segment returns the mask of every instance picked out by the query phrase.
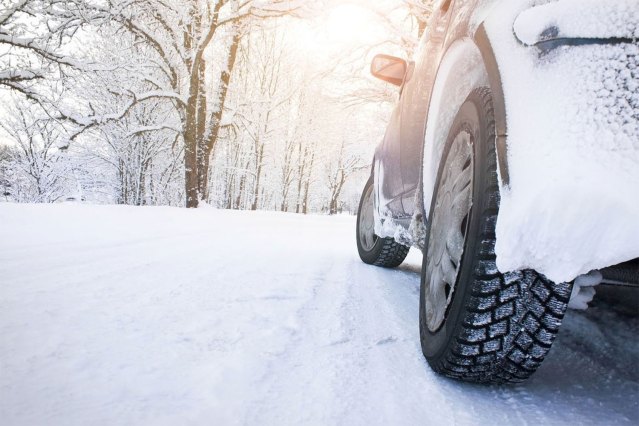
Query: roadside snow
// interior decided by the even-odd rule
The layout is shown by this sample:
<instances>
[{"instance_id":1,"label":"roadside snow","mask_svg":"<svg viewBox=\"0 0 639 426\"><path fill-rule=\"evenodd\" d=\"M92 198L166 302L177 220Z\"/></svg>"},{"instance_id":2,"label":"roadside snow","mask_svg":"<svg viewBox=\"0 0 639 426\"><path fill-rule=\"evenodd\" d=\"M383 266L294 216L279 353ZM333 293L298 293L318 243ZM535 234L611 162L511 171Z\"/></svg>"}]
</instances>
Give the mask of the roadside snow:
<instances>
[{"instance_id":1,"label":"roadside snow","mask_svg":"<svg viewBox=\"0 0 639 426\"><path fill-rule=\"evenodd\" d=\"M236 424L285 425L289 424L400 425L636 424L639 414L639 389L637 321L595 308L583 313L570 312L550 357L530 382L516 387L482 387L455 382L433 374L422 358L417 327L420 258L414 252L398 270L386 270L361 264L354 244L354 220L350 217L305 217L296 215L160 208L101 207L78 204L44 205L0 204L0 422L4 425L217 425Z\"/></svg>"}]
</instances>

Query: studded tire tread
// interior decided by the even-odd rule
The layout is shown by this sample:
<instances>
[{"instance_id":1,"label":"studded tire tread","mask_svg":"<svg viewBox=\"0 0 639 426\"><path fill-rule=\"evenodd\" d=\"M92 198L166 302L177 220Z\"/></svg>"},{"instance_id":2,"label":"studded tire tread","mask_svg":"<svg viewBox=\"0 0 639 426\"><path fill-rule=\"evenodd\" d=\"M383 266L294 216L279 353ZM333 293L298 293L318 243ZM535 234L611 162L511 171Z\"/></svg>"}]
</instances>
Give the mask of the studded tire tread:
<instances>
[{"instance_id":1,"label":"studded tire tread","mask_svg":"<svg viewBox=\"0 0 639 426\"><path fill-rule=\"evenodd\" d=\"M382 245L381 252L377 259L373 264L373 265L382 267L393 268L401 265L407 256L410 248L398 243L393 238L384 238L380 240Z\"/></svg>"},{"instance_id":2,"label":"studded tire tread","mask_svg":"<svg viewBox=\"0 0 639 426\"><path fill-rule=\"evenodd\" d=\"M496 226L500 200L497 176L497 161L494 143L476 148L475 155L483 155L483 169L480 173L482 190L475 193L473 204L473 215L479 215L479 225L473 241L467 242L462 261L463 268L469 268L464 294L458 295L465 298L450 338L437 355L430 357L424 352L431 366L434 370L447 376L467 381L483 383L515 383L523 381L535 372L548 353L557 334L569 300L571 289L571 283L554 283L535 271L529 270L501 274L496 265L495 245L496 237ZM475 90L468 99L475 98L487 117L488 141L494 141L495 134L494 117L491 94L487 88ZM429 337L422 326L422 343Z\"/></svg>"}]
</instances>

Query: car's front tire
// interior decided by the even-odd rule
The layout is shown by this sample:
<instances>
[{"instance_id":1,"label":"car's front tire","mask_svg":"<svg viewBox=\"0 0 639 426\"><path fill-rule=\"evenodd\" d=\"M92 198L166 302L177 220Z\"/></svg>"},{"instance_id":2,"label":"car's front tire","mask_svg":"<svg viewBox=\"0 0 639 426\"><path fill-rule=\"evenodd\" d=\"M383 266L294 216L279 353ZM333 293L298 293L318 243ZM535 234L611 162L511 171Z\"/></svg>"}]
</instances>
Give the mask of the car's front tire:
<instances>
[{"instance_id":1,"label":"car's front tire","mask_svg":"<svg viewBox=\"0 0 639 426\"><path fill-rule=\"evenodd\" d=\"M429 224L423 263L420 300L420 334L423 353L432 369L447 376L469 381L487 383L519 382L529 377L539 366L550 349L566 309L571 288L569 283L554 284L533 270L501 274L496 266L495 245L495 230L499 206L499 193L495 147L495 125L491 94L487 87L473 91L459 110L449 133L442 158L429 216Z\"/></svg>"},{"instance_id":2,"label":"car's front tire","mask_svg":"<svg viewBox=\"0 0 639 426\"><path fill-rule=\"evenodd\" d=\"M378 266L390 268L397 267L405 260L410 248L398 243L392 238L381 238L374 234L374 209L373 178L371 177L367 182L363 191L358 211L357 220L356 233L357 247L360 258L365 263Z\"/></svg>"}]
</instances>

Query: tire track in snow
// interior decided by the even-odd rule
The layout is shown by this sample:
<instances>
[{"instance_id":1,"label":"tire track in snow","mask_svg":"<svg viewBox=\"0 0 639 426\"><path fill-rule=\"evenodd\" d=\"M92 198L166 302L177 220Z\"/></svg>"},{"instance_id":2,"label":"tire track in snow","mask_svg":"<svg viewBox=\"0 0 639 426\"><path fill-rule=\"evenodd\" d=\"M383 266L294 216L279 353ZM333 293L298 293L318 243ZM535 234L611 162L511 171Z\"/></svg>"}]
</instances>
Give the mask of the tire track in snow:
<instances>
[{"instance_id":1,"label":"tire track in snow","mask_svg":"<svg viewBox=\"0 0 639 426\"><path fill-rule=\"evenodd\" d=\"M344 312L350 303L349 291L341 265L340 253L311 266L311 271L303 270L310 265L297 265L299 276L295 279L300 283L312 283L308 289L310 296L295 312L295 321L298 325L298 331L290 340L283 354L270 362L265 376L256 384L259 389L260 398L247 415L245 423L284 424L314 423L335 424L340 419L340 413L347 409L349 397L335 401L336 387L343 393L349 391L340 384L340 379L347 376L348 364L344 364L347 359L338 355L354 338L353 328L349 327ZM346 408L342 403L346 400Z\"/></svg>"}]
</instances>

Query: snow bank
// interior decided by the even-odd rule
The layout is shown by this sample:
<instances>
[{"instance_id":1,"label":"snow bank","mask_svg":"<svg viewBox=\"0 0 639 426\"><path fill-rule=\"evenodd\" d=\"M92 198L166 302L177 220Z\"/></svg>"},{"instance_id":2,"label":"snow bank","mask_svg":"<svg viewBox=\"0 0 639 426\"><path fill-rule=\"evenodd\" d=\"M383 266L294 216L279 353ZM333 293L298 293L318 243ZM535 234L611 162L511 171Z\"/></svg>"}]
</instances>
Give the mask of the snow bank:
<instances>
[{"instance_id":1,"label":"snow bank","mask_svg":"<svg viewBox=\"0 0 639 426\"><path fill-rule=\"evenodd\" d=\"M511 24L532 2L522 0L502 3L486 22L486 28L501 67L508 121L508 159L511 184L503 189L497 229L497 264L502 272L533 267L555 281L567 281L590 271L639 257L639 46L635 44L598 45L558 48L544 55L534 47L522 46L513 35ZM520 36L531 41L536 35L535 19L557 8L573 6L575 2L562 0L521 17L520 30L527 23L532 30ZM594 2L608 5L618 2ZM567 26L565 31L573 32L573 27ZM620 28L625 24L625 18L620 21ZM575 23L574 31L582 27ZM637 2L620 2L629 5Z\"/></svg>"}]
</instances>

